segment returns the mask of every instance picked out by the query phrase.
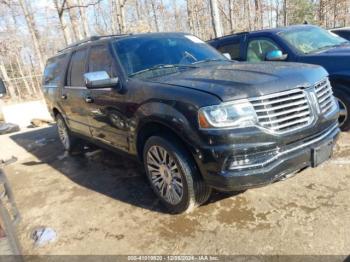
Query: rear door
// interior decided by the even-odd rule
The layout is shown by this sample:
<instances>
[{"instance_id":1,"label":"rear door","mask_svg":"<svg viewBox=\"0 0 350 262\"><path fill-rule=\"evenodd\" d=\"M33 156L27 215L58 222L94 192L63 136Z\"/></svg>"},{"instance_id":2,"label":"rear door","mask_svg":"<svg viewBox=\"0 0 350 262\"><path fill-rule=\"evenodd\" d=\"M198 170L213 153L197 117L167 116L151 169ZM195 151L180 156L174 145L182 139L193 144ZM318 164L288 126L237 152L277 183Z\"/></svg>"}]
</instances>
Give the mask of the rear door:
<instances>
[{"instance_id":1,"label":"rear door","mask_svg":"<svg viewBox=\"0 0 350 262\"><path fill-rule=\"evenodd\" d=\"M64 54L51 58L48 60L44 71L42 87L43 93L45 97L48 107L52 114L52 109L56 103L60 93L60 89L64 86L65 80L65 74L67 66L69 55L67 54Z\"/></svg>"},{"instance_id":2,"label":"rear door","mask_svg":"<svg viewBox=\"0 0 350 262\"><path fill-rule=\"evenodd\" d=\"M83 48L73 52L68 69L66 84L61 93L61 102L63 106L65 113L66 120L69 127L72 131L87 136L91 136L88 122L88 118L89 112L85 101L88 96L88 90L85 85L83 76L86 71L87 63L87 58L88 48Z\"/></svg>"}]
</instances>

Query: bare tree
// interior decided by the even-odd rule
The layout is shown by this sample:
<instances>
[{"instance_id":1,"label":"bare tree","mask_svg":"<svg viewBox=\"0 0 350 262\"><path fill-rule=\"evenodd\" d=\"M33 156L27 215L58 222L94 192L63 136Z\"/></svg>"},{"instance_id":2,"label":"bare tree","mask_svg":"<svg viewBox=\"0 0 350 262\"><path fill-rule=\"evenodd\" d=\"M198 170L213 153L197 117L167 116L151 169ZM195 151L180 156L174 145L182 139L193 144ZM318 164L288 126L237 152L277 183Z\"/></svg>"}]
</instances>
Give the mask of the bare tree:
<instances>
[{"instance_id":1,"label":"bare tree","mask_svg":"<svg viewBox=\"0 0 350 262\"><path fill-rule=\"evenodd\" d=\"M89 36L90 34L90 32L87 19L86 10L87 7L84 7L81 2L81 0L77 0L77 3L79 7L80 16L82 23L83 31L82 31L85 38Z\"/></svg>"},{"instance_id":2,"label":"bare tree","mask_svg":"<svg viewBox=\"0 0 350 262\"><path fill-rule=\"evenodd\" d=\"M210 0L211 14L212 21L215 35L215 37L219 37L223 35L223 32L220 18L218 6L217 0Z\"/></svg>"},{"instance_id":3,"label":"bare tree","mask_svg":"<svg viewBox=\"0 0 350 262\"><path fill-rule=\"evenodd\" d=\"M287 26L287 10L288 6L286 5L288 5L287 0L283 0L283 25L286 26Z\"/></svg>"},{"instance_id":4,"label":"bare tree","mask_svg":"<svg viewBox=\"0 0 350 262\"><path fill-rule=\"evenodd\" d=\"M126 0L118 0L117 5L117 14L118 22L120 30L120 33L125 33L126 29L125 12L125 10Z\"/></svg>"},{"instance_id":5,"label":"bare tree","mask_svg":"<svg viewBox=\"0 0 350 262\"><path fill-rule=\"evenodd\" d=\"M66 3L66 0L63 0L62 3L59 3L58 0L53 0L54 5L59 19L61 30L62 30L65 42L66 46L67 45L72 42L68 26L65 22L63 16L64 11L64 7Z\"/></svg>"},{"instance_id":6,"label":"bare tree","mask_svg":"<svg viewBox=\"0 0 350 262\"><path fill-rule=\"evenodd\" d=\"M83 38L82 34L80 30L79 21L79 16L76 8L75 8L73 0L66 0L66 4L68 11L69 16L71 23L73 33L75 41L81 40Z\"/></svg>"},{"instance_id":7,"label":"bare tree","mask_svg":"<svg viewBox=\"0 0 350 262\"><path fill-rule=\"evenodd\" d=\"M30 33L33 44L34 49L37 57L40 69L42 72L44 69L44 59L41 51L39 42L40 38L39 33L37 29L32 15L29 10L28 5L29 4L24 1L26 0L19 0L20 5L23 12L28 29Z\"/></svg>"},{"instance_id":8,"label":"bare tree","mask_svg":"<svg viewBox=\"0 0 350 262\"><path fill-rule=\"evenodd\" d=\"M151 4L153 17L156 31L159 32L158 16L157 15L157 8L156 8L154 0L150 0L150 2Z\"/></svg>"},{"instance_id":9,"label":"bare tree","mask_svg":"<svg viewBox=\"0 0 350 262\"><path fill-rule=\"evenodd\" d=\"M194 30L193 19L193 9L192 0L187 0L187 22L190 32L194 33L193 32Z\"/></svg>"}]
</instances>

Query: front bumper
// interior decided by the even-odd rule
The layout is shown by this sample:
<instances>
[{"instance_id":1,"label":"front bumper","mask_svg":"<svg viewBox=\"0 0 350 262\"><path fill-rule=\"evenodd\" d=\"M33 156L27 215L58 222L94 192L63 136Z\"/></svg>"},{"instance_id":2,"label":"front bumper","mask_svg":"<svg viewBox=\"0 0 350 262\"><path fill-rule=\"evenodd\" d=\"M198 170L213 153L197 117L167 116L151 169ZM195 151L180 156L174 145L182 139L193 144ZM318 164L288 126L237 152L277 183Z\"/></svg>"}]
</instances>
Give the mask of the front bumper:
<instances>
[{"instance_id":1,"label":"front bumper","mask_svg":"<svg viewBox=\"0 0 350 262\"><path fill-rule=\"evenodd\" d=\"M313 150L328 141L333 141L332 146L334 146L340 131L337 123L326 130L311 137L292 143L281 148L276 149L276 152L270 157L265 157L263 161L250 167L246 167L242 166L242 169L238 166L231 170L231 169L227 167L222 169L219 173L215 172L202 172L204 178L207 184L212 187L222 191L238 191L266 185L290 176L307 167L313 166ZM222 165L226 165L224 161ZM254 155L248 157L254 157Z\"/></svg>"}]
</instances>

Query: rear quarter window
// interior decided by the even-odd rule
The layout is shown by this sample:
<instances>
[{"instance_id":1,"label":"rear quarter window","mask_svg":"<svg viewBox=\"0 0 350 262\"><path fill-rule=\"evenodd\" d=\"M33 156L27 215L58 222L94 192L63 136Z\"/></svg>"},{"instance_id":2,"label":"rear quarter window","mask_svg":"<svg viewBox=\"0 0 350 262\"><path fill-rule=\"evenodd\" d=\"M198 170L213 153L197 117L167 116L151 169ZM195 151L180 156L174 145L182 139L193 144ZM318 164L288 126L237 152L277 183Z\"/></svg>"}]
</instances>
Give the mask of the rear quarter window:
<instances>
[{"instance_id":1,"label":"rear quarter window","mask_svg":"<svg viewBox=\"0 0 350 262\"><path fill-rule=\"evenodd\" d=\"M235 60L239 60L241 56L240 55L240 44L239 42L237 43L233 43L225 44L221 45L218 49L221 53L229 53L231 57L231 59Z\"/></svg>"},{"instance_id":2,"label":"rear quarter window","mask_svg":"<svg viewBox=\"0 0 350 262\"><path fill-rule=\"evenodd\" d=\"M63 78L63 75L65 64L67 54L65 54L50 59L48 60L44 71L43 80L43 85L50 86L56 86L60 84Z\"/></svg>"}]
</instances>

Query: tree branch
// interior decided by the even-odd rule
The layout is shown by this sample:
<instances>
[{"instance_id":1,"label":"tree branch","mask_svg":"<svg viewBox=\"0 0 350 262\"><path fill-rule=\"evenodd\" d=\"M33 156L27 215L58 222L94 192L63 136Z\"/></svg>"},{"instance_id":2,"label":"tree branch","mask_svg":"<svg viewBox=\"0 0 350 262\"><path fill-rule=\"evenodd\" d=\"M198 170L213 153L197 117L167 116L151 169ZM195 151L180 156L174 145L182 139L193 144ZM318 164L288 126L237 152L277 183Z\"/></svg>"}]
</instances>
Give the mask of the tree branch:
<instances>
[{"instance_id":1,"label":"tree branch","mask_svg":"<svg viewBox=\"0 0 350 262\"><path fill-rule=\"evenodd\" d=\"M90 6L94 6L99 4L102 0L97 0L96 2L87 4L85 5L74 5L67 7L63 8L62 6L63 10L62 8L63 12L65 10L67 10L75 8L86 8ZM66 0L63 1L66 2Z\"/></svg>"}]
</instances>

